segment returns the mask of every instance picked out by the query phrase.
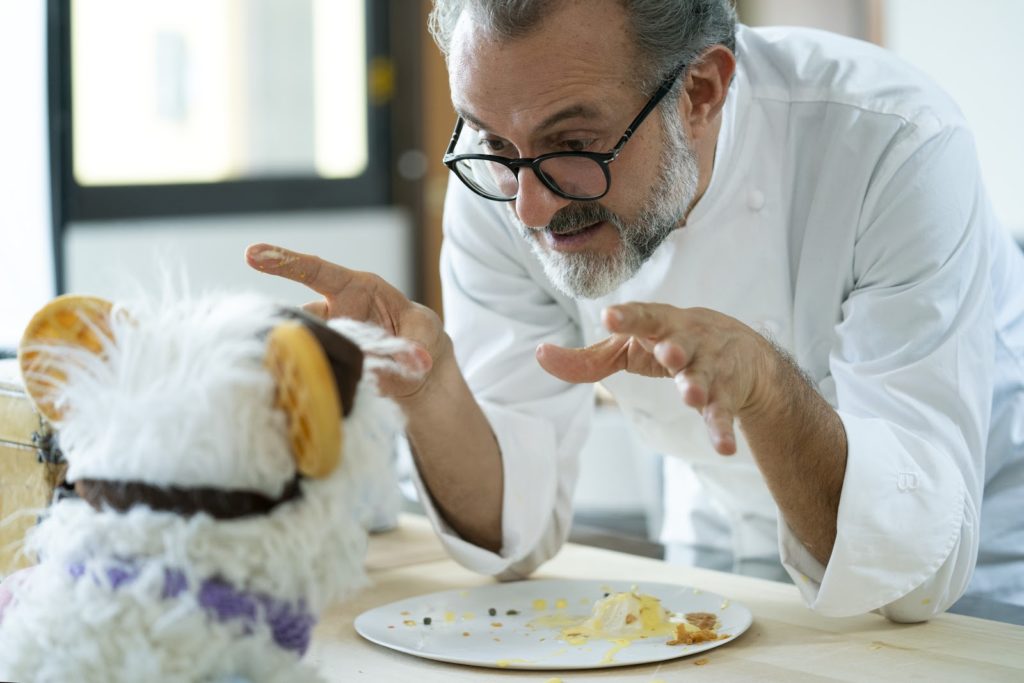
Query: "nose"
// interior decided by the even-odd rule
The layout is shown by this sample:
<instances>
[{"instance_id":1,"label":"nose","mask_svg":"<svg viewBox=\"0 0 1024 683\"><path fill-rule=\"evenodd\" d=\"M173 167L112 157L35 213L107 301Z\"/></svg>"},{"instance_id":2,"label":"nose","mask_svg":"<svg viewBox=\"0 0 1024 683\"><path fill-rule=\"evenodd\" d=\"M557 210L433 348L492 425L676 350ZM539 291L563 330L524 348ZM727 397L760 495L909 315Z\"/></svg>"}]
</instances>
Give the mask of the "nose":
<instances>
[{"instance_id":1,"label":"nose","mask_svg":"<svg viewBox=\"0 0 1024 683\"><path fill-rule=\"evenodd\" d=\"M531 228L543 228L549 224L554 213L571 203L571 200L565 199L552 192L537 176L530 168L524 168L518 173L519 187L517 197L515 201L515 210L518 217L523 224Z\"/></svg>"}]
</instances>

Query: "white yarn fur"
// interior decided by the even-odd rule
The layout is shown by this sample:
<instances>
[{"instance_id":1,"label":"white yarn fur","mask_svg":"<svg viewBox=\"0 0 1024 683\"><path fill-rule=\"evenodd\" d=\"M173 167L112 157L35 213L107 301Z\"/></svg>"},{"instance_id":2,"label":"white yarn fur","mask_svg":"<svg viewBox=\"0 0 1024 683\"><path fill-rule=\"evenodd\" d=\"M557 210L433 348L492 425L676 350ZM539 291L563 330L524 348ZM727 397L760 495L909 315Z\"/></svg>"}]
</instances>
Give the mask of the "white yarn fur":
<instances>
[{"instance_id":1,"label":"white yarn fur","mask_svg":"<svg viewBox=\"0 0 1024 683\"><path fill-rule=\"evenodd\" d=\"M202 513L189 519L137 506L127 513L94 510L82 500L61 500L28 536L27 550L40 556L41 564L17 592L0 625L0 679L42 681L318 681L314 673L298 665L297 656L276 646L264 625L244 636L239 620L220 622L208 617L191 589L172 599L161 599L166 569L182 570L190 587L217 576L236 588L290 602L302 600L313 615L362 584L369 504L395 487L389 463L394 436L401 426L401 415L394 403L377 395L375 368L398 369L391 359L368 356L352 412L344 421L344 453L341 466L327 479L301 481L302 495L261 517L219 522ZM272 406L273 382L261 363L265 344L260 334L278 319L273 305L259 298L212 297L144 310L136 304L130 316L116 320L106 361L75 353L63 399L69 410L61 426L60 441L69 462L69 476L144 481L149 483L259 490L276 497L296 472L286 444L285 417ZM370 352L399 353L409 346L355 320L330 323ZM104 572L121 558L138 558L140 575L132 581L112 590ZM85 575L75 580L68 570L73 563L85 566Z\"/></svg>"}]
</instances>

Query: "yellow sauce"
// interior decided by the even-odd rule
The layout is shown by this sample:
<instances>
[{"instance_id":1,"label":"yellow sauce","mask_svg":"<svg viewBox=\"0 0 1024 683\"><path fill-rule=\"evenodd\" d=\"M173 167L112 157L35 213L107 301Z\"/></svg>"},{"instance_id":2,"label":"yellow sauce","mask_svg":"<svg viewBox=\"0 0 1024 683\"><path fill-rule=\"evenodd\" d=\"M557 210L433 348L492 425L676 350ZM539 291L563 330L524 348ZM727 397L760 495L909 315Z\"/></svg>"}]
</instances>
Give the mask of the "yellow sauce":
<instances>
[{"instance_id":1,"label":"yellow sauce","mask_svg":"<svg viewBox=\"0 0 1024 683\"><path fill-rule=\"evenodd\" d=\"M592 614L588 616L569 615L562 612L542 616L529 622L528 626L538 628L556 628L560 630L562 639L570 645L581 646L593 641L606 640L614 644L601 661L601 665L613 663L616 654L637 640L652 638L666 638L675 635L677 625L669 621L669 614L662 608L658 599L648 595L629 592L611 594L595 603Z\"/></svg>"},{"instance_id":2,"label":"yellow sauce","mask_svg":"<svg viewBox=\"0 0 1024 683\"><path fill-rule=\"evenodd\" d=\"M497 660L496 665L500 668L507 668L513 664L526 664L533 663L529 660L521 659L504 659L500 660Z\"/></svg>"},{"instance_id":3,"label":"yellow sauce","mask_svg":"<svg viewBox=\"0 0 1024 683\"><path fill-rule=\"evenodd\" d=\"M579 625L589 617L556 612L535 618L527 623L527 627L535 629L563 629Z\"/></svg>"},{"instance_id":4,"label":"yellow sauce","mask_svg":"<svg viewBox=\"0 0 1024 683\"><path fill-rule=\"evenodd\" d=\"M614 645L604 656L600 662L600 664L609 664L614 663L614 655L630 645L635 639L625 638L610 639Z\"/></svg>"}]
</instances>

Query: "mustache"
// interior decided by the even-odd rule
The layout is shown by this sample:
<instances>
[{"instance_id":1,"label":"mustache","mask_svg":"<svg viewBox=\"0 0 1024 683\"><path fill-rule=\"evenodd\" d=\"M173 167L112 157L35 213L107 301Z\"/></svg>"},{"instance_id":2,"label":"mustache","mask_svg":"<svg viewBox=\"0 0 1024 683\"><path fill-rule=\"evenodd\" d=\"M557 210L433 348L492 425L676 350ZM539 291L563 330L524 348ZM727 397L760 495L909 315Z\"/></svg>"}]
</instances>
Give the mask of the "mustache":
<instances>
[{"instance_id":1,"label":"mustache","mask_svg":"<svg viewBox=\"0 0 1024 683\"><path fill-rule=\"evenodd\" d=\"M619 226L618 216L597 202L575 202L568 205L554 214L546 229L555 235L569 234L599 222L607 221Z\"/></svg>"}]
</instances>

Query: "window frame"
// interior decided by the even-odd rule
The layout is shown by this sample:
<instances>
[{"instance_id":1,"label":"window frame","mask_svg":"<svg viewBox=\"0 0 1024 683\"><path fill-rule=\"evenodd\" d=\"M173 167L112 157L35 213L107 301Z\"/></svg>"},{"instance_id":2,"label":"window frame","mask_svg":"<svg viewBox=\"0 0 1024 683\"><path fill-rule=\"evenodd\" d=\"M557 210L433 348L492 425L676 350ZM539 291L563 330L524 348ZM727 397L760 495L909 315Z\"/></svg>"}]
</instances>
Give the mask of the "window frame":
<instances>
[{"instance_id":1,"label":"window frame","mask_svg":"<svg viewBox=\"0 0 1024 683\"><path fill-rule=\"evenodd\" d=\"M64 226L70 223L124 219L226 214L277 212L296 210L339 208L362 208L389 205L392 201L390 164L391 142L389 134L390 96L377 103L367 93L367 137L369 153L366 170L355 178L328 179L316 177L274 177L195 183L83 186L74 178L71 40L71 0L48 0L49 111L51 126L51 185L53 190L56 244L60 244ZM389 2L365 1L367 68L381 60L391 64L389 33Z\"/></svg>"}]
</instances>

